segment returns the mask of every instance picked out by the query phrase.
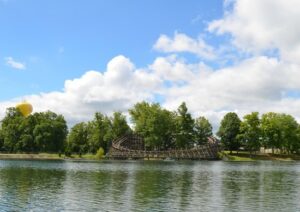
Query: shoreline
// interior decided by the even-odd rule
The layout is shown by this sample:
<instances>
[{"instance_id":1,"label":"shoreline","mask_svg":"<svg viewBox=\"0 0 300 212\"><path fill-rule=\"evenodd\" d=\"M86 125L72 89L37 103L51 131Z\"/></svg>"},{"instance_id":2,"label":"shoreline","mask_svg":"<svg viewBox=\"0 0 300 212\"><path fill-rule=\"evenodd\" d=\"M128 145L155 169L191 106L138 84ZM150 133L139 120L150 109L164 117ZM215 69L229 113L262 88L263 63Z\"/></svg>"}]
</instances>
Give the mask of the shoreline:
<instances>
[{"instance_id":1,"label":"shoreline","mask_svg":"<svg viewBox=\"0 0 300 212\"><path fill-rule=\"evenodd\" d=\"M27 153L0 153L0 160L50 160L73 161L94 161L109 160L113 161L115 159L111 159L105 158L98 160L95 155L89 154L85 154L80 157L77 155L73 155L70 157L66 157L63 153L60 157L58 153L39 153L35 154ZM254 154L250 155L249 152L233 152L231 155L228 151L224 151L219 153L220 159L222 161L234 162L269 161L300 161L300 155L292 155L276 154L264 153ZM157 161L165 161L161 159ZM148 160L153 162L153 159ZM144 161L148 161L146 158ZM171 161L177 161L176 159ZM132 160L131 158L127 160Z\"/></svg>"},{"instance_id":2,"label":"shoreline","mask_svg":"<svg viewBox=\"0 0 300 212\"><path fill-rule=\"evenodd\" d=\"M220 158L224 161L242 162L261 161L285 161L289 162L294 161L300 161L300 155L290 154L291 155L285 154L281 154L263 153L251 154L248 152L234 152L230 154L228 151L222 151L224 152L220 152Z\"/></svg>"}]
</instances>

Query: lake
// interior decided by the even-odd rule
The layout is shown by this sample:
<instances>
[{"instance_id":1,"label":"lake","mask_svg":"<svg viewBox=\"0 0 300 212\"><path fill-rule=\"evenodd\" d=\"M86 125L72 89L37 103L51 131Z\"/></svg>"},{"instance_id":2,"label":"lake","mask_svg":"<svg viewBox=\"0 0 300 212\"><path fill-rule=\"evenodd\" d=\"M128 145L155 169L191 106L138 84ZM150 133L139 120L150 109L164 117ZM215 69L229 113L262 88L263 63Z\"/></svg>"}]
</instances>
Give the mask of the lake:
<instances>
[{"instance_id":1,"label":"lake","mask_svg":"<svg viewBox=\"0 0 300 212\"><path fill-rule=\"evenodd\" d=\"M59 161L40 161L0 160L0 211L240 211L300 211L300 162L280 162L270 161L248 162L198 161L111 161L91 162Z\"/></svg>"}]
</instances>

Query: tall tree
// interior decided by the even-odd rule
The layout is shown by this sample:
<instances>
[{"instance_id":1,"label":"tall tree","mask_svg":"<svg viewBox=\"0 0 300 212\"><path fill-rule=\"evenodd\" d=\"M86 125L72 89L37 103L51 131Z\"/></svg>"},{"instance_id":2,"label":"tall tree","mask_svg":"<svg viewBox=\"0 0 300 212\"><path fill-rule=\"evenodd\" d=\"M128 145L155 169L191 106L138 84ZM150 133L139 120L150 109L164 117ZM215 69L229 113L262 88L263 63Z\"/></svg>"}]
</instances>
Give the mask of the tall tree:
<instances>
[{"instance_id":1,"label":"tall tree","mask_svg":"<svg viewBox=\"0 0 300 212\"><path fill-rule=\"evenodd\" d=\"M131 131L131 130L128 124L127 125L126 116L119 112L114 112L112 119L112 138L115 139L126 134L130 133Z\"/></svg>"},{"instance_id":2,"label":"tall tree","mask_svg":"<svg viewBox=\"0 0 300 212\"><path fill-rule=\"evenodd\" d=\"M87 127L88 129L88 134L89 152L96 153L97 150L101 147L103 148L105 152L107 152L109 147L109 142L113 139L112 134L112 125L111 121L108 116L104 116L102 113L96 112L93 120L89 122Z\"/></svg>"},{"instance_id":3,"label":"tall tree","mask_svg":"<svg viewBox=\"0 0 300 212\"><path fill-rule=\"evenodd\" d=\"M221 122L221 123L218 133L217 131L217 135L221 138L221 141L225 148L231 151L232 153L232 150L238 150L240 146L240 142L238 141L237 137L239 133L241 121L236 113L232 112L230 112L226 114Z\"/></svg>"},{"instance_id":4,"label":"tall tree","mask_svg":"<svg viewBox=\"0 0 300 212\"><path fill-rule=\"evenodd\" d=\"M88 148L88 137L87 124L83 122L77 124L72 127L68 136L67 145L68 150L72 152L80 153L84 153L87 152Z\"/></svg>"},{"instance_id":5,"label":"tall tree","mask_svg":"<svg viewBox=\"0 0 300 212\"><path fill-rule=\"evenodd\" d=\"M21 151L20 146L18 143L21 139L20 139L22 135L22 129L21 125L24 119L24 118L20 112L15 108L12 107L7 109L6 114L1 123L2 133L4 143L3 146L4 149L9 152Z\"/></svg>"},{"instance_id":6,"label":"tall tree","mask_svg":"<svg viewBox=\"0 0 300 212\"><path fill-rule=\"evenodd\" d=\"M271 112L269 113L263 114L262 119L263 143L266 148L272 148L272 150L277 149L281 151L285 151L289 153L292 152L297 152L299 148L299 144L298 129L299 126L295 119L290 115L282 113L275 113Z\"/></svg>"},{"instance_id":7,"label":"tall tree","mask_svg":"<svg viewBox=\"0 0 300 212\"><path fill-rule=\"evenodd\" d=\"M297 151L299 147L299 142L297 134L298 130L298 124L296 120L291 115L283 114L279 114L281 134L281 138L282 148L288 153L297 152Z\"/></svg>"},{"instance_id":8,"label":"tall tree","mask_svg":"<svg viewBox=\"0 0 300 212\"><path fill-rule=\"evenodd\" d=\"M58 152L62 151L66 140L67 133L68 133L67 129L67 125L65 120L63 116L50 111L46 111L48 112L37 113L33 114L36 123L33 132L34 139L35 145L39 146L38 147L38 151L51 152ZM31 122L34 123L34 121Z\"/></svg>"},{"instance_id":9,"label":"tall tree","mask_svg":"<svg viewBox=\"0 0 300 212\"><path fill-rule=\"evenodd\" d=\"M54 113L50 111L41 113L37 113L24 117L17 109L13 108L8 108L6 115L3 119L1 125L3 141L3 147L5 151L12 152L34 152L45 151L56 152L62 150L64 145L65 140L67 133L67 126L63 116Z\"/></svg>"},{"instance_id":10,"label":"tall tree","mask_svg":"<svg viewBox=\"0 0 300 212\"><path fill-rule=\"evenodd\" d=\"M176 147L181 148L188 148L192 146L193 145L194 131L194 121L191 115L188 111L188 109L184 101L179 107L177 111L176 124Z\"/></svg>"},{"instance_id":11,"label":"tall tree","mask_svg":"<svg viewBox=\"0 0 300 212\"><path fill-rule=\"evenodd\" d=\"M274 153L274 148L278 148L279 149L282 147L281 142L281 136L280 121L278 113L270 112L265 114L264 115L263 113L261 122L262 136L262 143L265 148L271 148Z\"/></svg>"},{"instance_id":12,"label":"tall tree","mask_svg":"<svg viewBox=\"0 0 300 212\"><path fill-rule=\"evenodd\" d=\"M242 143L246 148L248 150L252 153L254 151L258 151L261 146L261 140L260 142L261 134L261 128L260 124L259 113L257 112L253 112L250 114L248 114L243 117L243 121L241 123L240 130L240 134L239 136L242 142Z\"/></svg>"},{"instance_id":13,"label":"tall tree","mask_svg":"<svg viewBox=\"0 0 300 212\"><path fill-rule=\"evenodd\" d=\"M208 120L205 117L201 116L195 120L195 140L198 145L201 145L207 143L208 139L208 137L212 136L212 126Z\"/></svg>"},{"instance_id":14,"label":"tall tree","mask_svg":"<svg viewBox=\"0 0 300 212\"><path fill-rule=\"evenodd\" d=\"M173 135L172 131L174 130L174 114L166 110L161 108L159 104L150 104L146 102L142 102L136 104L133 109L129 110L134 127L135 132L143 137L145 142L145 147L148 149L161 149L159 150L170 148L173 144Z\"/></svg>"}]
</instances>

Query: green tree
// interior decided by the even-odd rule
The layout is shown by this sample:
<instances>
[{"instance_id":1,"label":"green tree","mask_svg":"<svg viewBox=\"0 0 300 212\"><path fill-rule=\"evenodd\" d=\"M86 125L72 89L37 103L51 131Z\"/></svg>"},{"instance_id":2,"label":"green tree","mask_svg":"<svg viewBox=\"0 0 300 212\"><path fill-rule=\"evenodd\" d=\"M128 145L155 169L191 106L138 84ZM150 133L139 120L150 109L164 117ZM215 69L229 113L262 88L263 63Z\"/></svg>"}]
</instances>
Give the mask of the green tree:
<instances>
[{"instance_id":1,"label":"green tree","mask_svg":"<svg viewBox=\"0 0 300 212\"><path fill-rule=\"evenodd\" d=\"M106 116L105 117L102 113L96 112L93 120L89 122L87 127L88 129L88 136L89 152L96 153L97 150L101 147L103 148L105 152L107 152L110 145L110 143L113 138L112 128L112 124L110 118Z\"/></svg>"},{"instance_id":2,"label":"green tree","mask_svg":"<svg viewBox=\"0 0 300 212\"><path fill-rule=\"evenodd\" d=\"M174 114L167 110L161 108L159 104L150 104L146 102L142 102L136 104L133 109L129 110L134 127L135 132L143 137L145 142L145 147L151 150L155 149L157 150L161 150L170 148L173 144L173 132L175 125L174 118Z\"/></svg>"},{"instance_id":3,"label":"green tree","mask_svg":"<svg viewBox=\"0 0 300 212\"><path fill-rule=\"evenodd\" d=\"M261 123L259 117L259 113L257 112L253 112L250 114L248 114L244 116L240 126L240 132L239 139L240 137L242 143L245 147L248 150L252 153L254 151L258 151L261 146L261 140L260 142L261 134Z\"/></svg>"},{"instance_id":4,"label":"green tree","mask_svg":"<svg viewBox=\"0 0 300 212\"><path fill-rule=\"evenodd\" d=\"M263 114L262 118L262 122L263 142L264 146L268 148L272 148L273 152L275 148L281 151L285 151L288 153L297 152L299 148L299 139L298 134L299 126L295 119L290 115L282 113L275 113L271 112L269 113Z\"/></svg>"},{"instance_id":5,"label":"green tree","mask_svg":"<svg viewBox=\"0 0 300 212\"><path fill-rule=\"evenodd\" d=\"M67 129L67 125L65 120L63 116L50 111L45 112L37 113L33 114L36 123L34 128L33 131L34 142L39 152L43 151L44 152L60 152L63 150L66 139L67 133L68 133Z\"/></svg>"},{"instance_id":6,"label":"green tree","mask_svg":"<svg viewBox=\"0 0 300 212\"><path fill-rule=\"evenodd\" d=\"M201 116L195 120L195 140L198 145L201 145L207 143L208 139L208 137L212 136L212 126L208 120L205 117Z\"/></svg>"},{"instance_id":7,"label":"green tree","mask_svg":"<svg viewBox=\"0 0 300 212\"><path fill-rule=\"evenodd\" d=\"M112 138L115 139L116 139L126 134L128 134L132 131L131 130L128 124L127 125L126 116L119 112L114 112L112 119Z\"/></svg>"},{"instance_id":8,"label":"green tree","mask_svg":"<svg viewBox=\"0 0 300 212\"><path fill-rule=\"evenodd\" d=\"M0 127L0 151L1 151L5 150L3 148L4 142L4 138L2 129Z\"/></svg>"},{"instance_id":9,"label":"green tree","mask_svg":"<svg viewBox=\"0 0 300 212\"><path fill-rule=\"evenodd\" d=\"M176 147L179 148L188 148L192 147L193 143L194 133L194 121L191 115L188 111L188 109L184 101L179 107L177 111L176 124Z\"/></svg>"},{"instance_id":10,"label":"green tree","mask_svg":"<svg viewBox=\"0 0 300 212\"><path fill-rule=\"evenodd\" d=\"M20 138L22 134L22 129L21 125L24 119L24 118L20 112L15 108L12 107L7 109L6 114L1 123L3 146L4 150L9 152L22 151L19 148L18 142L20 141Z\"/></svg>"},{"instance_id":11,"label":"green tree","mask_svg":"<svg viewBox=\"0 0 300 212\"><path fill-rule=\"evenodd\" d=\"M297 134L298 132L298 126L299 126L296 120L291 115L283 114L279 114L280 123L281 135L281 148L285 149L283 150L285 151L290 154L290 153L297 152L297 151L299 147L299 142Z\"/></svg>"},{"instance_id":12,"label":"green tree","mask_svg":"<svg viewBox=\"0 0 300 212\"><path fill-rule=\"evenodd\" d=\"M87 124L83 122L77 124L72 127L68 136L68 141L67 139L68 145L67 143L68 150L70 150L72 152L79 153L81 154L87 152L88 148L88 137Z\"/></svg>"},{"instance_id":13,"label":"green tree","mask_svg":"<svg viewBox=\"0 0 300 212\"><path fill-rule=\"evenodd\" d=\"M264 114L263 113L261 122L262 136L262 142L264 147L267 148L272 148L273 153L275 148L281 149L281 131L279 115L278 114L273 112L269 112L269 113Z\"/></svg>"},{"instance_id":14,"label":"green tree","mask_svg":"<svg viewBox=\"0 0 300 212\"><path fill-rule=\"evenodd\" d=\"M1 123L2 134L3 142L3 147L5 151L12 152L32 152L45 151L56 152L62 149L64 145L65 140L67 133L67 126L63 116L54 113L50 111L41 113L36 113L27 117L22 116L22 114L15 108L8 108L6 115L3 119Z\"/></svg>"},{"instance_id":15,"label":"green tree","mask_svg":"<svg viewBox=\"0 0 300 212\"><path fill-rule=\"evenodd\" d=\"M220 137L222 143L226 149L230 150L231 154L232 152L232 150L238 150L240 146L240 142L238 141L237 137L239 133L241 121L236 113L232 112L230 112L226 114L221 122L221 123L218 133L217 131L217 135Z\"/></svg>"}]
</instances>

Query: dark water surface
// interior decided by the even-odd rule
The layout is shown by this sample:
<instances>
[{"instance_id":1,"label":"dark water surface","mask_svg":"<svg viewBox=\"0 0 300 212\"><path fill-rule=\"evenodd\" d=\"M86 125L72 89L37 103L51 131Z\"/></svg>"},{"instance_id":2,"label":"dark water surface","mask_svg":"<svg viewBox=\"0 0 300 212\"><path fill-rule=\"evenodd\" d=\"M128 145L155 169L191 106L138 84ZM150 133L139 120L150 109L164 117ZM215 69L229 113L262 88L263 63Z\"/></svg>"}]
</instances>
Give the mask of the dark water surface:
<instances>
[{"instance_id":1,"label":"dark water surface","mask_svg":"<svg viewBox=\"0 0 300 212\"><path fill-rule=\"evenodd\" d=\"M0 211L240 211L300 211L300 162L275 162L269 161L240 163L236 162L208 161L172 162L115 161L89 162L36 161L1 160L0 165Z\"/></svg>"}]
</instances>

